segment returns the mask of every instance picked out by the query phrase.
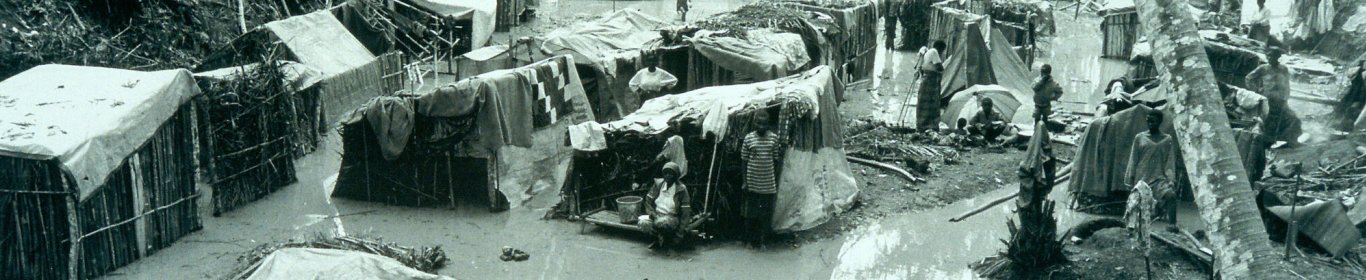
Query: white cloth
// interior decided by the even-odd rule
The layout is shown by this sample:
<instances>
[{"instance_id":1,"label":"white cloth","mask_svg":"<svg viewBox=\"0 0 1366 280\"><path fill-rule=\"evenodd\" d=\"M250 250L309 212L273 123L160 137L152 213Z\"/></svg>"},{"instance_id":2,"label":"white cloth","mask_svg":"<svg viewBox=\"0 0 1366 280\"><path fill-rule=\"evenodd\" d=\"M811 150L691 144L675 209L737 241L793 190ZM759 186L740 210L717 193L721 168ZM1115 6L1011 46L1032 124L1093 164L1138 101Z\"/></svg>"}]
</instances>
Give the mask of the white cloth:
<instances>
[{"instance_id":1,"label":"white cloth","mask_svg":"<svg viewBox=\"0 0 1366 280\"><path fill-rule=\"evenodd\" d=\"M1233 101L1235 105L1235 112L1245 116L1255 116L1259 118L1265 118L1269 112L1269 105L1266 97L1250 91L1242 90L1234 90L1234 93L1230 97Z\"/></svg>"},{"instance_id":2,"label":"white cloth","mask_svg":"<svg viewBox=\"0 0 1366 280\"><path fill-rule=\"evenodd\" d=\"M664 185L655 201L656 209L656 213L660 216L672 216L676 215L677 209L675 197L677 190L676 184L670 184L659 181L656 183Z\"/></svg>"},{"instance_id":3,"label":"white cloth","mask_svg":"<svg viewBox=\"0 0 1366 280\"><path fill-rule=\"evenodd\" d=\"M638 71L630 80L628 85L631 91L636 92L646 91L653 92L658 92L667 88L671 88L677 84L678 80L675 76L662 69L656 67L654 72L647 67Z\"/></svg>"},{"instance_id":4,"label":"white cloth","mask_svg":"<svg viewBox=\"0 0 1366 280\"><path fill-rule=\"evenodd\" d=\"M707 112L703 119L702 126L704 133L710 133L716 136L717 141L724 138L728 129L729 115L725 102L713 102L708 108Z\"/></svg>"},{"instance_id":5,"label":"white cloth","mask_svg":"<svg viewBox=\"0 0 1366 280\"><path fill-rule=\"evenodd\" d=\"M598 151L606 149L606 142L604 132L600 124L595 122L584 122L579 124L568 127L568 131L572 148L579 151Z\"/></svg>"}]
</instances>

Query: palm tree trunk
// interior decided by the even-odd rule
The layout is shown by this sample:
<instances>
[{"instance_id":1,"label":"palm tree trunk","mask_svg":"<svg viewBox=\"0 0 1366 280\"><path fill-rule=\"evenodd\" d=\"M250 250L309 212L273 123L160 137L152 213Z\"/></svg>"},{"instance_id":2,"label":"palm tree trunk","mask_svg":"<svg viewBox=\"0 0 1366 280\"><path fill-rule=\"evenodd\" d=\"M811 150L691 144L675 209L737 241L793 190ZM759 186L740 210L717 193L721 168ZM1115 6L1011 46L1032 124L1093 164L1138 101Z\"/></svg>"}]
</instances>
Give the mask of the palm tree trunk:
<instances>
[{"instance_id":1,"label":"palm tree trunk","mask_svg":"<svg viewBox=\"0 0 1366 280\"><path fill-rule=\"evenodd\" d=\"M1204 49L1204 41L1197 32L1197 20L1190 14L1187 0L1137 0L1136 5L1151 44L1153 57L1163 83L1172 93L1170 103L1174 113L1172 119L1179 145L1201 217L1210 233L1210 238L1217 260L1214 268L1226 279L1282 279L1287 275L1283 265L1277 258L1261 220L1247 174L1238 156L1232 130L1229 125L1209 60Z\"/></svg>"}]
</instances>

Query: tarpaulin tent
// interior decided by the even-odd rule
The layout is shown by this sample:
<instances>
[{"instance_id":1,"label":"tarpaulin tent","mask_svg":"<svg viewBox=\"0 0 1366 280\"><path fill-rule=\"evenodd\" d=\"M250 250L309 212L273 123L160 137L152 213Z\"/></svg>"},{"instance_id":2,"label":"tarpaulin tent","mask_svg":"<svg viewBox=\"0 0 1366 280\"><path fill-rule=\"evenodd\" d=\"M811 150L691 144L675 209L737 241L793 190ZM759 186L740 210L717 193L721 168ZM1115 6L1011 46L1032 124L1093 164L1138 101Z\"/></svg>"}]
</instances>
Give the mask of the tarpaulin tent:
<instances>
[{"instance_id":1,"label":"tarpaulin tent","mask_svg":"<svg viewBox=\"0 0 1366 280\"><path fill-rule=\"evenodd\" d=\"M830 16L815 12L800 10L790 3L776 2L760 2L745 5L735 10L717 14L697 23L699 29L688 44L694 49L689 64L686 86L690 89L745 83L759 82L806 70L816 65L830 65L837 74L844 73L839 67L844 67L845 58L836 44L843 35L841 28ZM698 46L699 40L706 41L704 46ZM705 54L704 48L708 48L714 52ZM795 65L800 61L806 61L806 65ZM802 57L799 50L803 50L807 53Z\"/></svg>"},{"instance_id":2,"label":"tarpaulin tent","mask_svg":"<svg viewBox=\"0 0 1366 280\"><path fill-rule=\"evenodd\" d=\"M737 223L742 170L739 147L745 135L754 130L753 114L761 110L772 111L778 125L774 128L781 146L778 180L779 188L773 220L775 232L790 232L807 230L823 223L852 205L860 191L845 159L842 143L842 124L835 95L844 88L829 66L820 66L788 77L758 83L711 87L648 100L639 110L617 121L603 124L609 147L592 155L575 156L575 166L594 166L594 168L575 168L574 178L565 191L576 198L571 212L591 218L600 213L610 213L615 206L605 202L632 190L632 184L647 184L657 176L658 165L650 163L661 150L664 139L675 135L684 137L689 166L683 178L694 198L694 209L715 213L722 224ZM712 160L719 161L713 174ZM718 143L704 139L720 139ZM702 205L709 201L715 205Z\"/></svg>"},{"instance_id":3,"label":"tarpaulin tent","mask_svg":"<svg viewBox=\"0 0 1366 280\"><path fill-rule=\"evenodd\" d=\"M643 66L642 53L648 43L660 39L660 31L672 26L667 22L632 9L624 9L606 13L596 19L582 22L551 31L540 39L539 47L542 54L555 55L572 55L579 66L579 71L589 97L601 121L612 120L630 113L630 110L637 106L639 97L628 89L627 83L636 70Z\"/></svg>"},{"instance_id":4,"label":"tarpaulin tent","mask_svg":"<svg viewBox=\"0 0 1366 280\"><path fill-rule=\"evenodd\" d=\"M530 41L516 42L512 46L506 45L496 45L480 48L458 56L454 57L451 62L451 68L454 68L454 72L457 80L472 77L481 74L498 70L515 68L521 66L530 61L526 61L519 59L520 55L532 52L535 48Z\"/></svg>"},{"instance_id":5,"label":"tarpaulin tent","mask_svg":"<svg viewBox=\"0 0 1366 280\"><path fill-rule=\"evenodd\" d=\"M286 60L297 61L322 73L322 78L319 101L324 123L334 124L346 113L373 97L392 93L402 88L402 59L396 52L375 56L359 41L328 11L318 11L268 23L238 37L225 47L210 54L195 70L208 71L259 62L261 57L272 57L274 52L287 52Z\"/></svg>"},{"instance_id":6,"label":"tarpaulin tent","mask_svg":"<svg viewBox=\"0 0 1366 280\"><path fill-rule=\"evenodd\" d=\"M1018 47L1017 53L1024 61L1032 63L1034 56L1036 37L1041 34L1052 34L1054 30L1051 2L1035 0L1008 0L1004 1L972 0L949 0L939 2L934 4L934 14L966 12L973 15L984 16L1003 33L1005 39L1009 41L1009 45Z\"/></svg>"},{"instance_id":7,"label":"tarpaulin tent","mask_svg":"<svg viewBox=\"0 0 1366 280\"><path fill-rule=\"evenodd\" d=\"M479 48L486 45L495 30L495 15L500 1L488 0L401 0L415 6L420 7L434 13L439 16L459 21L470 21L470 48Z\"/></svg>"},{"instance_id":8,"label":"tarpaulin tent","mask_svg":"<svg viewBox=\"0 0 1366 280\"><path fill-rule=\"evenodd\" d=\"M205 180L214 188L213 197L214 215L219 214L263 197L279 188L297 181L293 160L314 150L319 144L321 121L318 109L319 85L322 80L322 74L308 66L288 61L267 61L209 71L193 74L204 95L197 118L200 144L200 164Z\"/></svg>"},{"instance_id":9,"label":"tarpaulin tent","mask_svg":"<svg viewBox=\"0 0 1366 280\"><path fill-rule=\"evenodd\" d=\"M831 16L836 24L841 30L838 42L833 42L842 56L843 63L836 68L841 75L841 79L852 82L870 77L876 59L877 39L880 35L878 23L879 19L878 8L873 1L847 1L843 3L788 0L787 4L802 10L816 12Z\"/></svg>"},{"instance_id":10,"label":"tarpaulin tent","mask_svg":"<svg viewBox=\"0 0 1366 280\"><path fill-rule=\"evenodd\" d=\"M96 277L170 245L176 240L201 227L196 202L193 138L190 101L201 93L186 69L144 72L106 68L43 64L0 82L0 147L0 221L6 225L0 232L0 271L0 279L63 279Z\"/></svg>"},{"instance_id":11,"label":"tarpaulin tent","mask_svg":"<svg viewBox=\"0 0 1366 280\"><path fill-rule=\"evenodd\" d=\"M953 96L945 106L941 122L949 127L955 127L958 119L970 120L977 113L981 111L980 100L989 99L993 100L994 110L1000 113L1011 124L1027 127L1033 122L1034 104L1031 96L996 85L974 85Z\"/></svg>"},{"instance_id":12,"label":"tarpaulin tent","mask_svg":"<svg viewBox=\"0 0 1366 280\"><path fill-rule=\"evenodd\" d=\"M377 98L358 110L343 128L343 153L341 169L333 196L416 206L454 203L458 193L487 188L491 206L497 209L523 206L544 190L560 188L565 177L572 152L565 144L565 127L594 119L571 56L558 56L521 67L490 72L410 96ZM470 180L482 177L488 180Z\"/></svg>"},{"instance_id":13,"label":"tarpaulin tent","mask_svg":"<svg viewBox=\"0 0 1366 280\"><path fill-rule=\"evenodd\" d=\"M769 29L750 30L745 38L722 36L702 36L689 40L694 50L716 65L751 78L755 81L764 81L787 76L806 67L813 60L808 55L805 44L800 35Z\"/></svg>"},{"instance_id":14,"label":"tarpaulin tent","mask_svg":"<svg viewBox=\"0 0 1366 280\"><path fill-rule=\"evenodd\" d=\"M974 85L987 85L996 84L1032 99L1034 93L1031 86L1032 80L1028 66L1016 54L995 28L984 21L979 21L968 25L957 39L959 47L950 51L951 54L944 63L945 67L941 87L941 96L947 100L955 93Z\"/></svg>"},{"instance_id":15,"label":"tarpaulin tent","mask_svg":"<svg viewBox=\"0 0 1366 280\"><path fill-rule=\"evenodd\" d=\"M395 279L418 280L453 280L454 278L427 273L407 266L394 259L379 255L355 251L317 248L282 248L265 257L246 279L251 280L326 279Z\"/></svg>"}]
</instances>

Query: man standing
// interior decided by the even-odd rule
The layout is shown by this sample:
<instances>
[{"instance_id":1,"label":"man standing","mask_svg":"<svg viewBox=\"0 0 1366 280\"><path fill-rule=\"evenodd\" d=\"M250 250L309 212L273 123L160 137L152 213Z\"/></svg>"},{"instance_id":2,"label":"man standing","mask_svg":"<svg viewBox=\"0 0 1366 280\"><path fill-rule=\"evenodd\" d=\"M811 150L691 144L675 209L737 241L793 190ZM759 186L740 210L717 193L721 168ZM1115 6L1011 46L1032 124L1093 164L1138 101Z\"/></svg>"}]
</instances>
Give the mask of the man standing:
<instances>
[{"instance_id":1,"label":"man standing","mask_svg":"<svg viewBox=\"0 0 1366 280\"><path fill-rule=\"evenodd\" d=\"M944 69L941 54L946 50L946 43L937 40L932 43L932 48L922 49L919 65L921 77L920 85L917 91L916 120L916 129L922 131L937 130L939 125L941 96L940 95L942 73Z\"/></svg>"},{"instance_id":2,"label":"man standing","mask_svg":"<svg viewBox=\"0 0 1366 280\"><path fill-rule=\"evenodd\" d=\"M676 0L676 11L681 15L681 21L686 22L686 16L691 6L690 1L692 0Z\"/></svg>"},{"instance_id":3,"label":"man standing","mask_svg":"<svg viewBox=\"0 0 1366 280\"><path fill-rule=\"evenodd\" d=\"M1130 154L1124 177L1125 184L1136 188L1141 185L1151 188L1151 194L1156 202L1163 218L1175 223L1175 208L1172 204L1175 197L1175 161L1177 157L1177 150L1173 138L1160 131L1163 115L1161 111L1153 110L1147 113L1147 123L1149 130L1134 137Z\"/></svg>"},{"instance_id":4,"label":"man standing","mask_svg":"<svg viewBox=\"0 0 1366 280\"><path fill-rule=\"evenodd\" d=\"M678 80L675 76L662 69L657 68L659 62L652 60L647 60L648 64L646 68L640 70L628 81L628 87L631 91L637 93L641 101L658 97L663 90L671 88L677 84Z\"/></svg>"},{"instance_id":5,"label":"man standing","mask_svg":"<svg viewBox=\"0 0 1366 280\"><path fill-rule=\"evenodd\" d=\"M883 1L881 8L883 16L885 44L885 48L890 51L895 49L896 41L896 36L898 17L900 10L900 2L895 0Z\"/></svg>"},{"instance_id":6,"label":"man standing","mask_svg":"<svg viewBox=\"0 0 1366 280\"><path fill-rule=\"evenodd\" d=\"M1051 65L1045 64L1040 67L1040 75L1035 81L1032 87L1034 94L1034 99L1036 110L1035 120L1042 120L1046 117L1051 115L1052 102L1058 100L1063 93L1061 88L1051 75Z\"/></svg>"},{"instance_id":7,"label":"man standing","mask_svg":"<svg viewBox=\"0 0 1366 280\"><path fill-rule=\"evenodd\" d=\"M1269 105L1269 111L1263 124L1265 134L1274 141L1285 141L1292 144L1296 142L1301 132L1300 121L1288 106L1288 100L1290 92L1290 74L1287 67L1278 61L1282 53L1279 48L1272 47L1266 55L1268 63L1258 67L1246 76L1246 84L1248 88L1266 97Z\"/></svg>"},{"instance_id":8,"label":"man standing","mask_svg":"<svg viewBox=\"0 0 1366 280\"><path fill-rule=\"evenodd\" d=\"M778 145L776 135L770 131L768 113L762 109L753 114L757 130L748 134L744 138L741 152L742 160L745 164L744 199L741 213L746 222L746 230L749 234L753 246L763 248L766 235L771 231L771 223L775 198L777 190L775 167Z\"/></svg>"}]
</instances>

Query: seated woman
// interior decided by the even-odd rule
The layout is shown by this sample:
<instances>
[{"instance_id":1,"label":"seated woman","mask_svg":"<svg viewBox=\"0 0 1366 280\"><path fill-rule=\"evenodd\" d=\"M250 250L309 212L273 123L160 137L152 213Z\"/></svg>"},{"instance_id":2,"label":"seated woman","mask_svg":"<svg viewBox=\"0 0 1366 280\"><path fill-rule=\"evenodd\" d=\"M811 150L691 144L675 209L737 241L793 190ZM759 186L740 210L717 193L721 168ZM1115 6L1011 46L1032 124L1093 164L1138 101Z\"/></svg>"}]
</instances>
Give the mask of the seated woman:
<instances>
[{"instance_id":1,"label":"seated woman","mask_svg":"<svg viewBox=\"0 0 1366 280\"><path fill-rule=\"evenodd\" d=\"M686 231L682 229L690 222L684 220L692 217L690 194L685 185L680 182L680 166L673 162L668 162L663 165L662 178L656 180L645 200L645 210L647 215L639 220L641 227L656 237L656 243L652 244L651 248L663 248L677 242Z\"/></svg>"}]
</instances>

